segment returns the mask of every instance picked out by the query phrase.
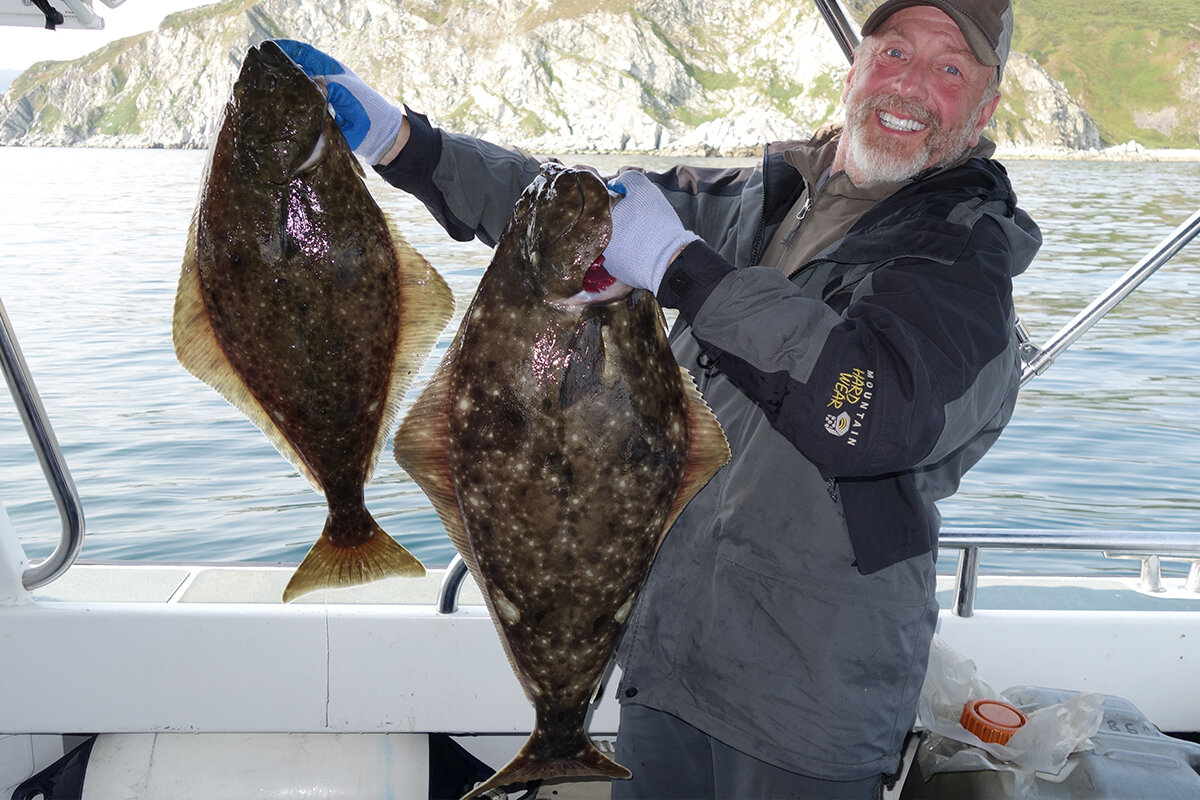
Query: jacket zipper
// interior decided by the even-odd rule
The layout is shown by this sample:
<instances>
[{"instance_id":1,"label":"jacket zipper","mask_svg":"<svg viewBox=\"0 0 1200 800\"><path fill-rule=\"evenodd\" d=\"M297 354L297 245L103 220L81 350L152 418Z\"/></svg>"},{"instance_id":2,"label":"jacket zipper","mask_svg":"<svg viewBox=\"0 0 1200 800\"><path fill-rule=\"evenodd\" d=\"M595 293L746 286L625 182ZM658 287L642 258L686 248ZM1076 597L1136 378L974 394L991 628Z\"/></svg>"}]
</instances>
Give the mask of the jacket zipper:
<instances>
[{"instance_id":1,"label":"jacket zipper","mask_svg":"<svg viewBox=\"0 0 1200 800\"><path fill-rule=\"evenodd\" d=\"M767 171L769 160L769 147L764 146L762 159L763 171L763 184L762 201L759 216L759 220L750 254L750 265L756 264L759 260L761 252L765 245L764 241L766 224L767 199L767 190L769 186Z\"/></svg>"},{"instance_id":2,"label":"jacket zipper","mask_svg":"<svg viewBox=\"0 0 1200 800\"><path fill-rule=\"evenodd\" d=\"M812 196L812 192L808 191L805 198L805 202L796 214L796 223L794 227L786 233L780 244L786 248L795 235L801 228L803 223L813 204Z\"/></svg>"}]
</instances>

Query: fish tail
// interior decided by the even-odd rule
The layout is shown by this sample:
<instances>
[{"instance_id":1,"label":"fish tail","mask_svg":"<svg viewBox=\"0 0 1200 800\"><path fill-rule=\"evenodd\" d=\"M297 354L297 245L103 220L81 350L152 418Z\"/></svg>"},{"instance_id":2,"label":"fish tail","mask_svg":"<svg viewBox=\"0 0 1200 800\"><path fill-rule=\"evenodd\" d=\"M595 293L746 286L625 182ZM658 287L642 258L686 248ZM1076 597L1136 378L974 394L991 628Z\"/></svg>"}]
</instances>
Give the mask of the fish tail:
<instances>
[{"instance_id":1,"label":"fish tail","mask_svg":"<svg viewBox=\"0 0 1200 800\"><path fill-rule=\"evenodd\" d=\"M283 601L288 602L302 595L316 590L352 586L392 577L422 577L427 573L423 564L404 547L397 542L371 518L372 533L363 543L353 546L339 546L323 532L294 573L283 593Z\"/></svg>"},{"instance_id":2,"label":"fish tail","mask_svg":"<svg viewBox=\"0 0 1200 800\"><path fill-rule=\"evenodd\" d=\"M460 800L468 800L498 787L528 784L538 781L569 778L595 777L626 780L633 776L631 772L602 753L584 736L576 754L569 757L548 759L534 757L529 754L530 744L526 745L516 757L485 782L470 791Z\"/></svg>"}]
</instances>

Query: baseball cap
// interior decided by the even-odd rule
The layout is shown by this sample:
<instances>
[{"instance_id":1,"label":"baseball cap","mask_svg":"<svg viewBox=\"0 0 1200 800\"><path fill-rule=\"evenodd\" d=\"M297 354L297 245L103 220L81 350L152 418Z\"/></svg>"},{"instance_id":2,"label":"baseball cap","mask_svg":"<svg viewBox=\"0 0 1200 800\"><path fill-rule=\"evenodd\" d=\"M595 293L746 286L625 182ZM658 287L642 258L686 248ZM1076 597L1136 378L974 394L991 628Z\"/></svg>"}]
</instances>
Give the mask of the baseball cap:
<instances>
[{"instance_id":1,"label":"baseball cap","mask_svg":"<svg viewBox=\"0 0 1200 800\"><path fill-rule=\"evenodd\" d=\"M878 29L887 18L900 9L911 6L926 5L941 9L957 24L977 60L984 65L997 67L1002 76L1010 48L1013 29L1013 17L1010 0L886 0L866 19L861 32L864 38Z\"/></svg>"}]
</instances>

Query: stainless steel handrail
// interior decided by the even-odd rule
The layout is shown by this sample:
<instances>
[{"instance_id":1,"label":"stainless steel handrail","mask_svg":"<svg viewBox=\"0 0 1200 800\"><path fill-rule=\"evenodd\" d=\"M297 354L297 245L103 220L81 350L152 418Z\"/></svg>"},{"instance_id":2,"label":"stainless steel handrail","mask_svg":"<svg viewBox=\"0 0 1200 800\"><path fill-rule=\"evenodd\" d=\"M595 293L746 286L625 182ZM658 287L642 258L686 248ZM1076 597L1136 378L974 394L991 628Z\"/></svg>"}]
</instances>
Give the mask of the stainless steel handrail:
<instances>
[{"instance_id":1,"label":"stainless steel handrail","mask_svg":"<svg viewBox=\"0 0 1200 800\"><path fill-rule=\"evenodd\" d=\"M84 536L84 518L80 499L18 344L2 302L0 302L0 363L13 398L57 506L62 524L62 531L58 544L48 558L24 571L21 585L30 590L51 582L68 569L78 555Z\"/></svg>"},{"instance_id":2,"label":"stainless steel handrail","mask_svg":"<svg viewBox=\"0 0 1200 800\"><path fill-rule=\"evenodd\" d=\"M1119 279L1039 348L1027 342L1022 343L1026 362L1021 379L1022 385L1046 370L1062 352L1080 338L1084 333L1131 293L1200 233L1200 208L1191 217L1179 226Z\"/></svg>"},{"instance_id":3,"label":"stainless steel handrail","mask_svg":"<svg viewBox=\"0 0 1200 800\"><path fill-rule=\"evenodd\" d=\"M1189 561L1192 565L1187 584L1187 591L1200 591L1196 576L1200 574L1200 532L990 529L944 529L939 536L939 548L958 549L960 553L956 579L952 611L956 616L969 617L973 614L981 551L985 549L1028 550L1087 550L1103 552L1106 556L1137 558L1142 561L1141 581L1150 592L1161 589L1159 563L1163 557Z\"/></svg>"},{"instance_id":4,"label":"stainless steel handrail","mask_svg":"<svg viewBox=\"0 0 1200 800\"><path fill-rule=\"evenodd\" d=\"M460 555L456 554L447 567L440 589L437 611L443 614L452 614L457 610L459 593L463 583L469 571L467 565Z\"/></svg>"},{"instance_id":5,"label":"stainless steel handrail","mask_svg":"<svg viewBox=\"0 0 1200 800\"><path fill-rule=\"evenodd\" d=\"M1021 529L967 529L949 528L942 531L939 538L939 548L960 550L952 611L956 616L969 617L973 614L981 551L987 549L1020 550L1083 550L1098 551L1109 557L1137 558L1142 561L1141 581L1150 592L1161 589L1160 562L1163 558L1187 561L1193 564L1184 590L1200 594L1200 532L1167 532ZM451 614L457 610L459 591L469 571L460 556L455 555L443 576L437 608L440 613Z\"/></svg>"},{"instance_id":6,"label":"stainless steel handrail","mask_svg":"<svg viewBox=\"0 0 1200 800\"><path fill-rule=\"evenodd\" d=\"M858 45L859 41L840 4L837 0L813 0L849 62L853 63L854 52Z\"/></svg>"}]
</instances>

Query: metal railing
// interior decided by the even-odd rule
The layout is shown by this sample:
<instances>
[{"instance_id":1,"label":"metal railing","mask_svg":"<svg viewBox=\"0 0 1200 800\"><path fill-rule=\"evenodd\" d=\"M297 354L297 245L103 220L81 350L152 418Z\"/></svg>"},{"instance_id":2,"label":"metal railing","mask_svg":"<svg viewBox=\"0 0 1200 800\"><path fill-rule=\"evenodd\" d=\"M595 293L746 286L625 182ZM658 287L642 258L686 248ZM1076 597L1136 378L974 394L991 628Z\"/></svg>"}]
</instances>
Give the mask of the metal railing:
<instances>
[{"instance_id":1,"label":"metal railing","mask_svg":"<svg viewBox=\"0 0 1200 800\"><path fill-rule=\"evenodd\" d=\"M1107 557L1141 560L1140 584L1148 592L1162 591L1161 561L1165 559L1191 563L1184 589L1200 598L1200 532L1171 532L999 529L945 529L939 534L940 549L958 549L960 553L951 612L960 617L972 617L978 583L981 551L987 549L1027 551L1053 550L1062 551L1099 551ZM455 555L444 573L437 605L438 613L451 614L457 610L459 593L469 570L460 555Z\"/></svg>"},{"instance_id":2,"label":"metal railing","mask_svg":"<svg viewBox=\"0 0 1200 800\"><path fill-rule=\"evenodd\" d=\"M1041 347L1032 344L1023 328L1019 325L1024 366L1021 381L1022 385L1046 370L1058 356L1154 273L1200 233L1200 208L1192 216L1180 225L1103 293L1094 300Z\"/></svg>"},{"instance_id":3,"label":"metal railing","mask_svg":"<svg viewBox=\"0 0 1200 800\"><path fill-rule=\"evenodd\" d=\"M469 572L467 565L460 555L456 554L448 565L441 584L437 606L438 613L451 614L457 610L459 594L463 583Z\"/></svg>"},{"instance_id":4,"label":"metal railing","mask_svg":"<svg viewBox=\"0 0 1200 800\"><path fill-rule=\"evenodd\" d=\"M854 29L837 0L813 0L848 61L853 62L854 52L858 45L859 41Z\"/></svg>"},{"instance_id":5,"label":"metal railing","mask_svg":"<svg viewBox=\"0 0 1200 800\"><path fill-rule=\"evenodd\" d=\"M18 344L2 302L0 302L0 364L17 408L58 508L63 529L58 544L47 559L27 569L22 577L22 585L29 590L45 585L61 575L74 561L82 545L84 534L84 518L80 499Z\"/></svg>"},{"instance_id":6,"label":"metal railing","mask_svg":"<svg viewBox=\"0 0 1200 800\"><path fill-rule=\"evenodd\" d=\"M1162 591L1161 561L1165 558L1191 563L1185 589L1200 598L1200 532L1097 531L1093 530L955 529L946 529L940 533L939 546L943 549L956 549L960 551L952 608L953 614L963 617L972 617L978 582L981 550L996 549L1026 551L1050 550L1067 551L1098 551L1111 558L1130 558L1141 560L1140 582L1144 590L1152 592Z\"/></svg>"}]
</instances>

